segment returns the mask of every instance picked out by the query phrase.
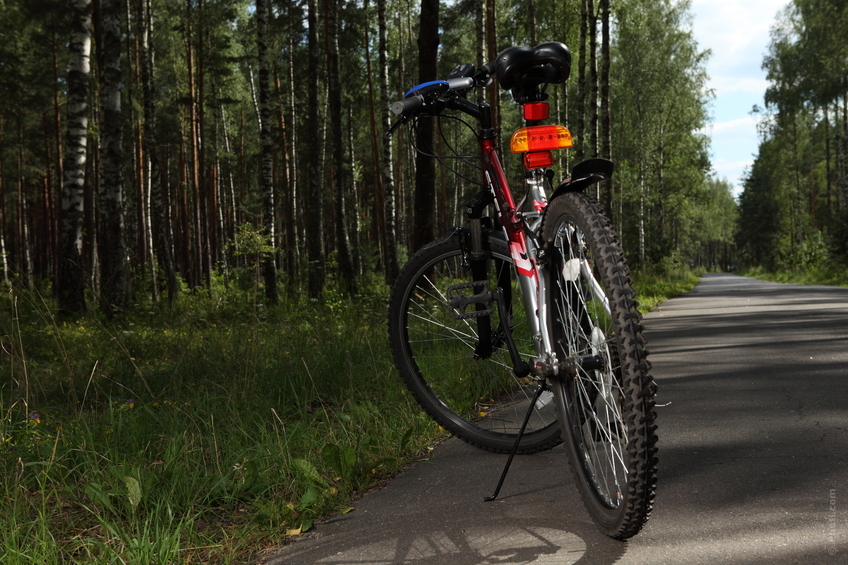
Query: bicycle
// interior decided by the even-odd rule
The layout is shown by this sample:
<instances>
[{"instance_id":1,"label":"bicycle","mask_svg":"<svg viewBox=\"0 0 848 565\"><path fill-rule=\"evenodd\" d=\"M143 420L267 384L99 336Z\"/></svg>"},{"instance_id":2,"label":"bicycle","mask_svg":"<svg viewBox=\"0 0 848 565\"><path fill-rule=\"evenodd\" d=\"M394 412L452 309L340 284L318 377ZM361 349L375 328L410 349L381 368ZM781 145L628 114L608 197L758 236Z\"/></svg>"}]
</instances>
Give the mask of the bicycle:
<instances>
[{"instance_id":1,"label":"bicycle","mask_svg":"<svg viewBox=\"0 0 848 565\"><path fill-rule=\"evenodd\" d=\"M564 441L583 505L607 535L622 540L639 533L651 510L656 486L655 386L650 371L640 315L619 241L601 207L583 190L613 174L611 161L591 158L574 165L570 176L551 191L553 151L573 146L570 133L562 125L542 125L549 117L547 86L564 82L570 73L571 55L564 43L551 42L532 47L510 47L484 66L458 65L446 79L422 83L390 107L400 118L386 135L408 122L411 138L420 118L443 118L446 110L457 111L476 120L483 188L467 205L468 223L418 250L402 269L392 289L389 310L389 333L394 358L403 380L419 404L441 426L468 443L487 450L510 454L492 499L498 495L514 454L540 452ZM526 197L516 205L501 164L489 105L467 99L473 89L489 87L495 80L522 106L524 126L510 137L511 152L523 155ZM493 216L483 215L489 204L494 204Z\"/></svg>"}]
</instances>

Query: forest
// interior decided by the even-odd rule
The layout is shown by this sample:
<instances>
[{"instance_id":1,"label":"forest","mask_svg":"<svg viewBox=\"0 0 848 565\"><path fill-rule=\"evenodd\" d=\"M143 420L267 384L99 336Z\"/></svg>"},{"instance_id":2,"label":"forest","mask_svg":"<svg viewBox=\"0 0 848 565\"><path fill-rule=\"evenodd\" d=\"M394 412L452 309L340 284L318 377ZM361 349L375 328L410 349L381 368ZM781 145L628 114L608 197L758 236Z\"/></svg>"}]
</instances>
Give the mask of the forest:
<instances>
[{"instance_id":1,"label":"forest","mask_svg":"<svg viewBox=\"0 0 848 565\"><path fill-rule=\"evenodd\" d=\"M477 189L444 169L420 165L404 130L387 139L392 117L387 107L414 84L443 77L458 63L484 64L507 46L556 40L569 45L574 61L570 81L550 90L553 118L571 128L576 147L560 157L559 178L567 177L570 166L586 157L601 156L616 162L616 175L595 193L615 223L635 267L669 264L728 269L732 260L736 207L726 182L710 176L709 139L703 132L711 101L704 68L709 52L701 50L692 37L688 3L665 0L542 2L535 0L460 0L452 2L397 0L5 0L0 6L0 245L3 279L52 292L62 314L84 313L95 304L109 316L119 315L140 297L174 302L182 292L259 283L269 304L280 296L320 298L328 287L352 295L360 288L391 283L407 255L449 226L463 223L462 205ZM519 127L518 111L509 94L492 87L491 99L500 110L502 136ZM797 128L812 127L811 114L798 108ZM472 150L467 134L454 133L460 152ZM831 128L836 162L835 121Z\"/></svg>"},{"instance_id":2,"label":"forest","mask_svg":"<svg viewBox=\"0 0 848 565\"><path fill-rule=\"evenodd\" d=\"M0 264L5 291L0 296L0 563L21 563L256 563L330 514L354 511L357 496L383 484L447 435L414 402L399 380L386 335L387 295L401 265L425 242L465 222L464 205L478 190L476 183L416 154L405 126L389 139L390 105L416 84L445 76L461 62L481 66L509 46L561 40L573 55L571 79L548 89L553 120L570 127L575 147L558 153L555 174L564 179L574 164L595 155L616 162L613 179L590 189L614 223L628 258L642 311L695 285L702 271L754 267L774 271L843 266L848 236L848 87L845 0L796 0L777 20L765 64L771 84L759 117L761 144L737 203L728 181L710 174L708 56L693 38L689 0L0 0ZM458 121L443 119L436 149L466 155L474 151L473 134ZM495 84L484 95L500 117L501 141L521 125L517 104ZM520 187L520 164L503 149L509 183Z\"/></svg>"},{"instance_id":3,"label":"forest","mask_svg":"<svg viewBox=\"0 0 848 565\"><path fill-rule=\"evenodd\" d=\"M740 260L774 272L826 267L848 273L848 86L848 40L844 32L848 23L848 4L843 0L796 0L786 6L772 28L770 45L763 63L769 83L763 108L755 107L753 111L759 118L759 151L746 179L739 203L739 224L736 242Z\"/></svg>"}]
</instances>

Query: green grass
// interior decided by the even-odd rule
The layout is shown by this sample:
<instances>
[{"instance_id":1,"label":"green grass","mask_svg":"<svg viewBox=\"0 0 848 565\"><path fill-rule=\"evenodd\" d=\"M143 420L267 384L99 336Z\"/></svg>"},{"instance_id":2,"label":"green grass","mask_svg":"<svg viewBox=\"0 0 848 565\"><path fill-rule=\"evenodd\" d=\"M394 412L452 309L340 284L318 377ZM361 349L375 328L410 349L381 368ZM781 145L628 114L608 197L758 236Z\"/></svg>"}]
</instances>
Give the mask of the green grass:
<instances>
[{"instance_id":1,"label":"green grass","mask_svg":"<svg viewBox=\"0 0 848 565\"><path fill-rule=\"evenodd\" d=\"M837 263L831 263L825 266L814 267L802 271L774 273L766 271L758 267L749 267L739 272L743 276L776 282L798 284L815 285L848 286L848 266Z\"/></svg>"},{"instance_id":2,"label":"green grass","mask_svg":"<svg viewBox=\"0 0 848 565\"><path fill-rule=\"evenodd\" d=\"M0 299L0 561L5 565L77 563L244 563L255 561L258 552L274 549L328 513L349 510L359 495L421 455L443 434L412 401L397 375L386 343L386 291L350 300L331 296L323 302L288 302L270 309L257 302L255 289L185 293L177 306L136 303L122 323L108 322L94 314L64 321L54 318L55 304L41 295L12 286ZM698 277L684 269L643 270L634 274L642 311L697 284Z\"/></svg>"},{"instance_id":3,"label":"green grass","mask_svg":"<svg viewBox=\"0 0 848 565\"><path fill-rule=\"evenodd\" d=\"M634 271L632 276L639 306L639 311L643 313L649 312L655 308L662 302L671 298L689 291L697 285L700 279L700 273L681 266L666 266L662 267L648 267Z\"/></svg>"},{"instance_id":4,"label":"green grass","mask_svg":"<svg viewBox=\"0 0 848 565\"><path fill-rule=\"evenodd\" d=\"M138 304L124 322L112 325L92 315L63 323L53 318L51 301L14 288L0 299L0 560L5 565L29 563L249 563L258 551L280 545L288 533L307 530L315 520L330 512L348 509L356 495L396 472L435 441L441 432L412 402L396 375L386 340L384 296L265 308L226 294L183 296L179 308Z\"/></svg>"}]
</instances>

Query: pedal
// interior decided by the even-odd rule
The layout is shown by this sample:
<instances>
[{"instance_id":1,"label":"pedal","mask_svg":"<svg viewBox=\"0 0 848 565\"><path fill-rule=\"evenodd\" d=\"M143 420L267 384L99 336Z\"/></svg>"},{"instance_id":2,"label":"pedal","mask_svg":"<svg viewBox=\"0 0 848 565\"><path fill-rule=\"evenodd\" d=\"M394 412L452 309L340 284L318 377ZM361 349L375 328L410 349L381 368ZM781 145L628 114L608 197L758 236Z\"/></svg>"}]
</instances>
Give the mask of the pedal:
<instances>
[{"instance_id":1,"label":"pedal","mask_svg":"<svg viewBox=\"0 0 848 565\"><path fill-rule=\"evenodd\" d=\"M493 311L491 305L493 298L492 294L489 290L489 281L475 281L470 283L466 283L449 286L447 290L447 299L450 315L456 320L472 319L490 315ZM472 291L476 288L484 287L482 291L474 294L466 295L463 290L471 289ZM475 309L470 311L466 311L468 307L473 305ZM485 307L478 309L479 304Z\"/></svg>"}]
</instances>

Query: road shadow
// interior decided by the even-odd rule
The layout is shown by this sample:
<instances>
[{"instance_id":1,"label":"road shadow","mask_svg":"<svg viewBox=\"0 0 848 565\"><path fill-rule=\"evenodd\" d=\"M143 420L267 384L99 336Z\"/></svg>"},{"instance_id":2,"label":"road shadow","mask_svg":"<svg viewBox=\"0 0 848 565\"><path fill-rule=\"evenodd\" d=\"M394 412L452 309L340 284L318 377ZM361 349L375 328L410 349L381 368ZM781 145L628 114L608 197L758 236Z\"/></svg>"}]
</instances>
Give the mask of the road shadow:
<instances>
[{"instance_id":1,"label":"road shadow","mask_svg":"<svg viewBox=\"0 0 848 565\"><path fill-rule=\"evenodd\" d=\"M482 500L493 490L506 456L488 453L452 439L436 447L429 460L420 462L393 480L382 490L367 494L355 505L356 511L318 525L314 532L297 541L266 561L267 565L299 565L324 563L338 565L438 565L527 564L531 563L596 565L616 563L626 550L626 544L606 537L590 521L580 503L568 469L565 451L561 446L546 453L517 457L499 498L491 503Z\"/></svg>"},{"instance_id":2,"label":"road shadow","mask_svg":"<svg viewBox=\"0 0 848 565\"><path fill-rule=\"evenodd\" d=\"M431 456L356 503L356 511L318 525L314 531L267 560L268 565L361 564L377 565L604 564L650 565L781 564L848 565L848 417L848 289L784 285L725 275L709 275L691 292L667 302L644 318L654 375L658 383L659 483L653 513L644 530L626 544L607 538L593 525L579 500L562 445L548 452L516 458L498 501L482 502L496 484L506 457L483 452L453 439L438 446Z\"/></svg>"}]
</instances>

